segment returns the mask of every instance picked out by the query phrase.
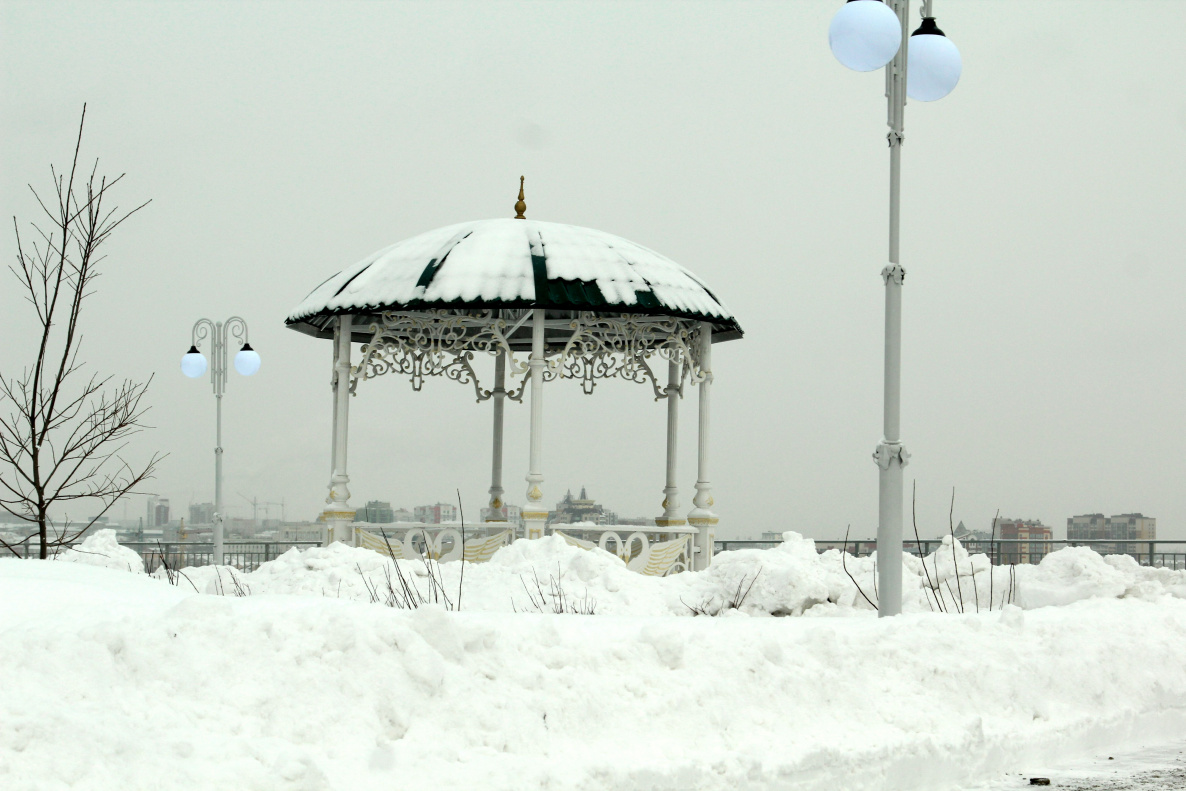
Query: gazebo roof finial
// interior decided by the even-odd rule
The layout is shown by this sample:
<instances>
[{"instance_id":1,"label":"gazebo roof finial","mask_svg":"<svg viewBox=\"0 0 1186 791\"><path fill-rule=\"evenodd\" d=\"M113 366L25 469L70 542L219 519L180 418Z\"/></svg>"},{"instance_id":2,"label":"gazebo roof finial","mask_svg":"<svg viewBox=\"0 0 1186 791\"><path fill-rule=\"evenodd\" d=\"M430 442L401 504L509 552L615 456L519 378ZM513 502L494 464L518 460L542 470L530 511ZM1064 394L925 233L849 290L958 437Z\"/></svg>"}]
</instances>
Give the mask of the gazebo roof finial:
<instances>
[{"instance_id":1,"label":"gazebo roof finial","mask_svg":"<svg viewBox=\"0 0 1186 791\"><path fill-rule=\"evenodd\" d=\"M520 188L517 201L514 207L516 212L515 219L526 219L525 214L524 213L527 207L525 202L524 189L525 176L521 176L520 181Z\"/></svg>"}]
</instances>

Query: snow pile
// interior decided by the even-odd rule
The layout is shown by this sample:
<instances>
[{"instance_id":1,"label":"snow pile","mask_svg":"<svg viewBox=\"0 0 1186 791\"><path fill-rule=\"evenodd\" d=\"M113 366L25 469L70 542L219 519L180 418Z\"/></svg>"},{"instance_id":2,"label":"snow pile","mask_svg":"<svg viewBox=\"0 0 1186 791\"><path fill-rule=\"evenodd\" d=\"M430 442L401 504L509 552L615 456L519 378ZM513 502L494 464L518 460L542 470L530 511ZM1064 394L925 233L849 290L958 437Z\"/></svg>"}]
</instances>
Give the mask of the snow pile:
<instances>
[{"instance_id":1,"label":"snow pile","mask_svg":"<svg viewBox=\"0 0 1186 791\"><path fill-rule=\"evenodd\" d=\"M1102 556L1087 547L1069 547L1047 555L1035 566L1019 566L1017 570L1019 581L1018 603L1025 608L1067 604L1088 598L1141 598L1155 600L1167 595L1186 599L1186 571L1141 566L1129 555Z\"/></svg>"},{"instance_id":2,"label":"snow pile","mask_svg":"<svg viewBox=\"0 0 1186 791\"><path fill-rule=\"evenodd\" d=\"M530 610L527 590L536 590L536 579L540 579L540 587L546 590L554 577L569 597L586 598L596 602L596 613L653 615L670 614L679 597L670 584L678 575L668 578L647 577L629 570L620 558L599 548L588 550L572 546L558 535L534 541L517 541L497 552L489 563L467 567L465 596L489 596L496 609Z\"/></svg>"},{"instance_id":3,"label":"snow pile","mask_svg":"<svg viewBox=\"0 0 1186 791\"><path fill-rule=\"evenodd\" d=\"M389 583L398 590L400 574L427 599L461 604L465 610L504 612L533 611L532 598L549 597L553 583L571 600L587 602L598 615L720 615L740 612L749 615L798 616L850 615L872 611L878 596L876 577L877 555L857 558L834 549L818 553L813 541L790 531L776 548L719 553L708 570L661 578L645 577L629 570L617 556L599 549L587 550L570 545L559 536L516 542L499 550L487 564L465 564L463 585L461 564L453 562L427 567L419 560L393 561L373 551L336 544L324 548L292 549L248 574L228 566L184 568L175 577L176 584L196 592L225 595L297 594L368 602L385 598ZM903 557L903 611L909 613L941 611L950 613L998 610L1010 602L1026 609L1066 604L1088 598L1186 598L1186 572L1140 566L1128 556L1101 556L1088 548L1066 548L1046 556L1039 565L992 566L985 554L970 555L959 542L948 537L925 560L908 554ZM162 567L153 575L164 580L170 575Z\"/></svg>"},{"instance_id":4,"label":"snow pile","mask_svg":"<svg viewBox=\"0 0 1186 791\"><path fill-rule=\"evenodd\" d=\"M143 576L72 564L0 559L0 786L8 791L72 787L102 790L171 787L298 789L561 789L606 790L949 789L1011 768L1160 732L1163 739L1186 729L1186 601L1174 598L1093 598L1058 607L949 616L926 612L894 618L793 618L539 615L426 608L407 612L355 601L345 562L363 558L353 550L333 547L285 556L264 574L251 574L252 596L209 596ZM534 543L500 559L506 579L554 554L567 581L585 573L591 589L609 596L618 566L593 552L581 561L555 544ZM829 592L830 566L790 595L752 591L792 610ZM676 577L621 588L649 607L663 601ZM810 559L800 546L762 564L773 580ZM260 592L257 587L293 585L302 574L318 581L294 596ZM721 576L722 587L750 567L745 559L727 560L738 567ZM328 590L339 573L341 599ZM803 611L841 606L825 601Z\"/></svg>"},{"instance_id":5,"label":"snow pile","mask_svg":"<svg viewBox=\"0 0 1186 791\"><path fill-rule=\"evenodd\" d=\"M1103 557L1087 547L1069 547L1044 557L1038 565L1020 568L1021 583L1019 594L1019 605L1028 608L1053 605L1062 605L1088 598L1118 598L1124 596L1131 576L1108 564Z\"/></svg>"},{"instance_id":6,"label":"snow pile","mask_svg":"<svg viewBox=\"0 0 1186 791\"><path fill-rule=\"evenodd\" d=\"M874 561L870 558L842 557L838 549L819 554L813 541L793 532L784 533L784 542L771 549L730 551L716 555L710 568L703 572L672 577L669 584L683 583L680 598L686 612L693 607L710 616L735 610L752 615L767 614L775 616L830 613L856 608L870 609L848 575L852 575L871 598L874 593Z\"/></svg>"},{"instance_id":7,"label":"snow pile","mask_svg":"<svg viewBox=\"0 0 1186 791\"><path fill-rule=\"evenodd\" d=\"M873 598L875 559L847 557L842 565L841 552L834 550L818 555L813 540L788 532L785 541L774 549L719 553L708 570L654 579L629 570L619 557L599 549L587 550L570 545L560 536L516 542L499 550L487 564L466 564L463 586L460 563L446 563L434 567L442 593L455 603L460 588L463 609L505 612L532 610L530 597L541 589L547 594L554 580L569 599L582 599L595 605L595 613L610 615L718 615L736 610L751 615L815 615L873 609L860 595L847 574L851 574ZM369 550L336 544L326 548L294 549L241 578L253 593L307 594L370 602L373 590L384 592L389 579L398 587L395 562ZM424 563L418 560L399 560L401 575L426 594L434 586ZM910 597L907 610L927 610L914 572L904 574ZM199 581L198 589L213 593L214 572L203 569L183 569L185 575Z\"/></svg>"},{"instance_id":8,"label":"snow pile","mask_svg":"<svg viewBox=\"0 0 1186 791\"><path fill-rule=\"evenodd\" d=\"M438 595L455 602L461 589L462 609L505 612L532 610L529 595L540 587L547 593L554 579L567 596L595 603L595 613L611 615L718 615L736 611L750 615L846 615L872 611L877 597L875 556L856 558L833 549L819 554L813 541L790 531L774 549L720 552L708 570L659 578L637 575L612 553L574 547L556 535L533 541L518 541L498 551L488 564L466 564L462 586L460 563L445 563L434 568L435 584L422 561L399 560L400 573L426 595L439 583ZM1093 598L1186 596L1186 572L1142 567L1126 556L1103 557L1087 548L1068 548L1051 553L1038 566L992 567L986 554L970 555L959 542L946 537L935 552L923 559L907 554L903 560L903 611L908 612L977 612L1015 603L1027 609ZM389 579L399 586L394 561L369 550L336 544L326 548L293 549L251 573L238 573L240 587L254 593L303 594L370 602L373 591L384 592ZM233 569L183 569L201 592L235 592Z\"/></svg>"},{"instance_id":9,"label":"snow pile","mask_svg":"<svg viewBox=\"0 0 1186 791\"><path fill-rule=\"evenodd\" d=\"M1181 571L1155 567L1141 566L1129 555L1110 555L1103 558L1104 562L1124 575L1126 582L1126 588L1123 596L1155 600L1166 595L1186 599L1186 570Z\"/></svg>"},{"instance_id":10,"label":"snow pile","mask_svg":"<svg viewBox=\"0 0 1186 791\"><path fill-rule=\"evenodd\" d=\"M245 572L228 565L210 565L198 567L187 567L179 570L169 568L162 564L150 576L162 580L191 592L225 596L241 596L250 595L252 591Z\"/></svg>"},{"instance_id":11,"label":"snow pile","mask_svg":"<svg viewBox=\"0 0 1186 791\"><path fill-rule=\"evenodd\" d=\"M56 560L132 572L138 574L145 574L145 566L140 554L119 544L114 529L100 529L85 538L80 545L66 548L56 556Z\"/></svg>"},{"instance_id":12,"label":"snow pile","mask_svg":"<svg viewBox=\"0 0 1186 791\"><path fill-rule=\"evenodd\" d=\"M465 564L463 587L460 563L433 564L432 572L439 581L438 595L456 603L460 589L463 610L502 611L531 610L528 591L536 591L536 577L546 590L553 576L569 596L596 601L596 612L604 614L667 614L672 611L665 588L675 577L663 580L632 573L618 557L599 549L585 550L571 546L558 535L532 541L519 541L498 551L489 563ZM399 585L394 561L373 551L336 544L324 548L292 549L241 578L253 593L303 594L370 602L372 590L386 592L389 578L394 586ZM427 597L435 585L425 564L418 560L399 560L399 572Z\"/></svg>"}]
</instances>

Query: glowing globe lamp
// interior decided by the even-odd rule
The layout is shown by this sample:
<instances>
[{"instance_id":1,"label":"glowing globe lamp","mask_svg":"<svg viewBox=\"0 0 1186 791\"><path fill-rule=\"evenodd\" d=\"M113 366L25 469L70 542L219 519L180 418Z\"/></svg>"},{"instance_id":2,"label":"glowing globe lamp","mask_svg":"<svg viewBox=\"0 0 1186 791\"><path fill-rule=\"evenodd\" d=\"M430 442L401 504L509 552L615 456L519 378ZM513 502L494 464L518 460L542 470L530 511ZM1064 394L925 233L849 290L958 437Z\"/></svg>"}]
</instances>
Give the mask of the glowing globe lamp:
<instances>
[{"instance_id":1,"label":"glowing globe lamp","mask_svg":"<svg viewBox=\"0 0 1186 791\"><path fill-rule=\"evenodd\" d=\"M207 369L207 362L205 358L194 345L189 350L183 357L181 361L181 369L186 376L192 378L196 378L204 374Z\"/></svg>"},{"instance_id":2,"label":"glowing globe lamp","mask_svg":"<svg viewBox=\"0 0 1186 791\"><path fill-rule=\"evenodd\" d=\"M962 69L962 62L958 49L937 26L933 18L927 17L912 35L908 45L907 93L910 98L919 101L935 101L948 95L958 83Z\"/></svg>"},{"instance_id":3,"label":"glowing globe lamp","mask_svg":"<svg viewBox=\"0 0 1186 791\"><path fill-rule=\"evenodd\" d=\"M234 362L235 369L242 375L247 376L251 376L259 370L261 363L261 359L258 353L251 348L250 344L245 343L240 351L235 355Z\"/></svg>"},{"instance_id":4,"label":"glowing globe lamp","mask_svg":"<svg viewBox=\"0 0 1186 791\"><path fill-rule=\"evenodd\" d=\"M872 71L886 66L893 58L901 45L903 34L902 25L896 13L881 0L849 0L834 16L829 28L829 43L833 53L844 66L857 71Z\"/></svg>"}]
</instances>

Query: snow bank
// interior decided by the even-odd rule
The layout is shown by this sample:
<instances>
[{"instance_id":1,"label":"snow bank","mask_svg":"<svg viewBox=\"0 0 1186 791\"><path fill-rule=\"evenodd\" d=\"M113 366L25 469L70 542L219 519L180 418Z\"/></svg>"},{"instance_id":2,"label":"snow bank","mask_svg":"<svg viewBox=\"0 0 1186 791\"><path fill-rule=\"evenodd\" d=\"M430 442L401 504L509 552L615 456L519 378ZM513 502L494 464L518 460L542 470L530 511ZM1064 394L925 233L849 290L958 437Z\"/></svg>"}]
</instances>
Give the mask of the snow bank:
<instances>
[{"instance_id":1,"label":"snow bank","mask_svg":"<svg viewBox=\"0 0 1186 791\"><path fill-rule=\"evenodd\" d=\"M591 599L600 614L669 614L672 610L665 589L675 577L664 580L643 576L629 570L619 558L600 549L586 550L571 546L557 535L533 541L519 541L498 551L489 563L465 565L462 588L460 563L446 563L435 567L446 595L455 603L460 589L463 610L511 612L531 609L528 588L534 592L536 576L545 590L554 576L570 596ZM327 548L294 549L242 576L254 593L305 594L370 602L372 589L385 591L389 575L395 584L395 562L372 551L336 543ZM399 560L399 571L426 595L433 587L425 566L420 560Z\"/></svg>"},{"instance_id":2,"label":"snow bank","mask_svg":"<svg viewBox=\"0 0 1186 791\"><path fill-rule=\"evenodd\" d=\"M460 597L464 609L496 612L533 611L531 599L540 589L549 594L553 579L569 599L585 601L600 615L714 615L841 616L872 612L878 594L876 583L877 554L859 559L833 549L819 554L812 540L788 531L782 543L772 549L731 551L717 554L709 570L657 579L631 572L617 556L599 549L583 550L554 535L535 541L519 541L498 551L488 564L465 564L463 587L460 563L447 563L437 567L439 586L435 596L454 602ZM947 537L928 557L903 556L903 611L908 613L942 611L951 613L996 610L1011 602L1025 609L1064 605L1091 598L1186 598L1186 572L1140 566L1129 556L1101 556L1088 548L1068 547L1046 556L1039 565L992 566L985 554L970 555L959 542ZM388 579L398 586L395 562L370 550L335 544L325 548L294 549L248 574L228 566L186 567L176 578L176 583L194 592L236 596L270 593L318 596L368 602L387 590ZM61 560L143 573L143 564L137 554L117 544L112 530L102 530L87 538L81 547L58 555ZM427 596L436 587L421 561L399 561L399 572ZM152 576L166 580L170 574L161 567Z\"/></svg>"},{"instance_id":3,"label":"snow bank","mask_svg":"<svg viewBox=\"0 0 1186 791\"><path fill-rule=\"evenodd\" d=\"M1153 600L1166 596L1186 598L1186 572L1140 566L1130 555L1102 556L1087 547L1068 547L1044 557L1038 565L1018 566L1018 603L1025 608L1060 605L1091 598L1143 598Z\"/></svg>"},{"instance_id":4,"label":"snow bank","mask_svg":"<svg viewBox=\"0 0 1186 791\"><path fill-rule=\"evenodd\" d=\"M554 542L534 542L500 558L504 579L555 560L566 581L584 580L600 595L629 594L640 607L668 607L663 614L565 616L427 608L408 612L356 601L361 588L346 570L349 561L382 563L345 547L291 553L248 578L252 596L207 596L147 577L74 564L0 560L0 787L10 790L71 788L450 789L715 790L814 789L946 789L1011 768L1017 756L1067 754L1083 745L1124 739L1156 724L1170 737L1186 730L1186 602L1172 597L1093 598L1058 607L949 616L923 612L886 620L848 608L851 618L672 618L666 581L621 576L614 558L566 553ZM802 546L770 554L751 596L772 606L841 611L832 598L830 566L814 566ZM742 555L718 565L722 587L753 566ZM776 580L800 565L819 573L780 593ZM477 589L498 575L476 565L466 570L467 598L472 570ZM291 587L301 596L264 592L267 587Z\"/></svg>"},{"instance_id":5,"label":"snow bank","mask_svg":"<svg viewBox=\"0 0 1186 791\"><path fill-rule=\"evenodd\" d=\"M57 561L77 563L141 574L145 573L145 566L140 554L119 544L116 537L116 531L112 529L100 529L85 538L79 546L66 548L55 557Z\"/></svg>"},{"instance_id":6,"label":"snow bank","mask_svg":"<svg viewBox=\"0 0 1186 791\"><path fill-rule=\"evenodd\" d=\"M595 613L611 615L676 615L742 613L749 615L850 615L875 609L866 599L876 601L876 555L859 559L832 549L819 554L812 540L790 531L774 549L721 552L707 571L654 579L631 572L613 553L576 548L557 536L517 542L498 551L488 564L466 564L463 589L458 562L438 566L441 583L450 600L457 600L460 587L463 609L502 612L531 610L528 590L535 593L537 576L545 593L554 578L568 597L595 602ZM984 554L970 555L959 542L946 537L935 552L923 559L906 554L903 561L903 610L908 613L938 610L972 612L998 609L1010 602L1027 609L1095 598L1186 596L1186 571L1146 568L1125 556L1103 557L1087 548L1068 548L1049 554L1038 566L992 567ZM372 590L385 591L388 577L396 578L394 562L369 550L334 544L327 548L293 549L250 574L239 574L242 586L252 593L305 594L370 602ZM232 592L233 569L183 569L202 592ZM423 562L400 560L399 567L404 576L426 593L432 586Z\"/></svg>"},{"instance_id":7,"label":"snow bank","mask_svg":"<svg viewBox=\"0 0 1186 791\"><path fill-rule=\"evenodd\" d=\"M145 575L126 573L126 567L119 571L85 563L0 559L0 643L14 629L26 623L45 624L52 622L60 625L74 613L83 621L90 612L111 613L139 613L146 607L150 610L165 608L185 597L187 593L162 584ZM0 688L5 685L4 667L0 663Z\"/></svg>"}]
</instances>

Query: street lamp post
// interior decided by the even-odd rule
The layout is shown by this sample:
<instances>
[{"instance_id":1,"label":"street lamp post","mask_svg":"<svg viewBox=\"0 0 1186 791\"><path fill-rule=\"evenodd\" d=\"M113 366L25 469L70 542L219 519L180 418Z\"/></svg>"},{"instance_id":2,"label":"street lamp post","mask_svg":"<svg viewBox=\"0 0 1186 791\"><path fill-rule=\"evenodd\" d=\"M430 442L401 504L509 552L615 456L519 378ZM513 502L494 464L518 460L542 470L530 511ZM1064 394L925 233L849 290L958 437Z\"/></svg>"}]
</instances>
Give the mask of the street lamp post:
<instances>
[{"instance_id":1,"label":"street lamp post","mask_svg":"<svg viewBox=\"0 0 1186 791\"><path fill-rule=\"evenodd\" d=\"M207 369L207 361L198 349L202 341L209 338L211 359L210 372L216 403L215 492L215 509L213 531L213 563L221 565L223 561L224 523L224 506L222 488L222 458L223 452L221 438L222 399L227 380L227 338L243 344L234 359L234 367L241 375L250 376L259 370L261 359L248 342L248 328L244 319L234 316L223 322L214 322L208 319L199 319L193 326L191 347L181 360L182 373L191 378L200 377Z\"/></svg>"},{"instance_id":2,"label":"street lamp post","mask_svg":"<svg viewBox=\"0 0 1186 791\"><path fill-rule=\"evenodd\" d=\"M946 96L955 86L962 70L959 52L935 24L930 0L922 0L922 25L912 34L908 33L909 0L850 0L836 13L829 30L829 44L841 64L858 71L870 71L885 67L890 156L890 183L888 264L881 273L885 286L883 437L873 456L879 467L879 520L877 537L879 616L900 614L902 597L903 469L910 458L902 443L900 432L901 327L901 292L905 274L899 255L900 225L900 170L906 98L929 102Z\"/></svg>"}]
</instances>

